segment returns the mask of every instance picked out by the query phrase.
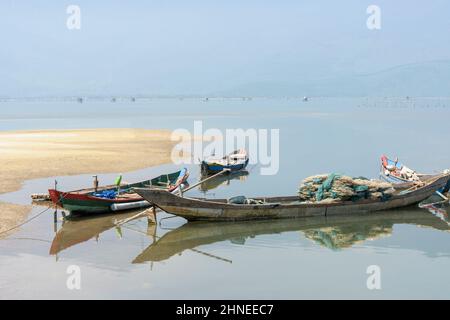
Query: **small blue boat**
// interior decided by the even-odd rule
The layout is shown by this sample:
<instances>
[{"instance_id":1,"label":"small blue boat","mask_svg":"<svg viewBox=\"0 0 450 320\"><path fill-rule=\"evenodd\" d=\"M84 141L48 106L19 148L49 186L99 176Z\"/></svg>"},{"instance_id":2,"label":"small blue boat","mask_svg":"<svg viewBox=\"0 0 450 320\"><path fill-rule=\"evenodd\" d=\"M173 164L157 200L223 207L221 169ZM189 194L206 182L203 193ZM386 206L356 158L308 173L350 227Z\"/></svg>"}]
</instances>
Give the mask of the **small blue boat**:
<instances>
[{"instance_id":1,"label":"small blue boat","mask_svg":"<svg viewBox=\"0 0 450 320\"><path fill-rule=\"evenodd\" d=\"M201 166L201 171L203 175L208 175L217 173L222 171L226 169L230 171L230 172L234 172L239 171L245 169L248 164L249 160L248 154L245 150L241 149L235 151L228 155L221 158L216 158L212 156L202 161Z\"/></svg>"},{"instance_id":2,"label":"small blue boat","mask_svg":"<svg viewBox=\"0 0 450 320\"><path fill-rule=\"evenodd\" d=\"M390 160L387 156L383 155L381 158L381 163L380 178L385 181L394 184L418 181L422 178L426 177L431 175L426 175L417 173L413 170L405 166L397 160Z\"/></svg>"},{"instance_id":3,"label":"small blue boat","mask_svg":"<svg viewBox=\"0 0 450 320\"><path fill-rule=\"evenodd\" d=\"M380 173L380 178L385 181L394 184L396 184L408 182L408 181L401 178L395 177L396 176L387 175L383 172Z\"/></svg>"},{"instance_id":4,"label":"small blue boat","mask_svg":"<svg viewBox=\"0 0 450 320\"><path fill-rule=\"evenodd\" d=\"M381 158L381 162L380 179L393 184L408 183L416 183L424 180L434 175L431 174L426 174L418 173L399 162L398 159L392 160L383 155ZM446 185L442 188L437 191L444 194L450 191L450 178ZM442 173L447 173L448 171L447 169Z\"/></svg>"}]
</instances>

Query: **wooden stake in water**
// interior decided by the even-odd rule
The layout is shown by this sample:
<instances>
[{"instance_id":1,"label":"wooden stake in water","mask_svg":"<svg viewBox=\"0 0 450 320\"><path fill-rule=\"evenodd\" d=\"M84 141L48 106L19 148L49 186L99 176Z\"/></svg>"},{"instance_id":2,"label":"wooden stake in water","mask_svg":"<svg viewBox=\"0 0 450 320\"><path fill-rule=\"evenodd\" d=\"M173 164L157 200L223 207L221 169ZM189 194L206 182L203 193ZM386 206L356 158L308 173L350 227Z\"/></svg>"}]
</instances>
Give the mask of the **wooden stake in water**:
<instances>
[{"instance_id":1,"label":"wooden stake in water","mask_svg":"<svg viewBox=\"0 0 450 320\"><path fill-rule=\"evenodd\" d=\"M94 178L94 182L93 183L95 192L99 191L98 190L99 183L98 178L98 177L99 176L95 175L92 177Z\"/></svg>"}]
</instances>

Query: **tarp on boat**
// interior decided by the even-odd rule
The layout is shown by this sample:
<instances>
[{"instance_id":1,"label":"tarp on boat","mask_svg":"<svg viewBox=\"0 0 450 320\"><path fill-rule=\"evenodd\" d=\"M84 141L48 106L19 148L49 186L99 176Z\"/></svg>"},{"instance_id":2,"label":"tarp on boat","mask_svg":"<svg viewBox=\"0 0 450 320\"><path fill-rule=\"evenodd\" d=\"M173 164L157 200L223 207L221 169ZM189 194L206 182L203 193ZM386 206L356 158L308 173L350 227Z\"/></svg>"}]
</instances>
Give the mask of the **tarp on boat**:
<instances>
[{"instance_id":1,"label":"tarp on boat","mask_svg":"<svg viewBox=\"0 0 450 320\"><path fill-rule=\"evenodd\" d=\"M100 192L93 193L93 196L99 198L111 199L115 199L117 194L115 190L104 190Z\"/></svg>"}]
</instances>

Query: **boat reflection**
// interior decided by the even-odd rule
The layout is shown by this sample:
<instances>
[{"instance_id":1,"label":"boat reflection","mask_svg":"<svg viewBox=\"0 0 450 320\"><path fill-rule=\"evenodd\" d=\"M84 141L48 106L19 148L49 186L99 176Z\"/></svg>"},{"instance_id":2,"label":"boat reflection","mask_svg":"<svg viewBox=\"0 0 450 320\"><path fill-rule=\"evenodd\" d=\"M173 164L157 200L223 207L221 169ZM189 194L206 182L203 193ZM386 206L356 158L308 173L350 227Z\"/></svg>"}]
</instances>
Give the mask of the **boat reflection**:
<instances>
[{"instance_id":1,"label":"boat reflection","mask_svg":"<svg viewBox=\"0 0 450 320\"><path fill-rule=\"evenodd\" d=\"M138 263L163 261L186 250L192 250L200 246L228 240L236 244L245 244L246 239L260 235L266 235L286 232L301 231L305 236L321 246L334 250L345 249L367 240L371 240L392 235L393 226L397 224L408 224L445 231L449 231L450 227L446 222L439 219L425 210L411 208L380 213L361 215L326 217L319 217L296 219L267 220L240 222L189 222L174 230L168 232L158 240L149 246L132 261Z\"/></svg>"},{"instance_id":2,"label":"boat reflection","mask_svg":"<svg viewBox=\"0 0 450 320\"><path fill-rule=\"evenodd\" d=\"M229 174L221 175L218 176L210 180L208 180L204 182L199 185L199 190L202 192L206 192L212 190L221 186L226 186L230 185L232 180L234 180L245 181L245 180L249 174L249 172L245 170L241 170L241 171L234 172ZM202 180L206 178L206 176L202 176L201 179Z\"/></svg>"},{"instance_id":3,"label":"boat reflection","mask_svg":"<svg viewBox=\"0 0 450 320\"><path fill-rule=\"evenodd\" d=\"M316 229L308 230L303 231L306 238L311 240L317 244L332 250L338 250L348 248L368 240L373 240L390 236L392 233L393 223L385 221L381 221L377 224L369 223L363 221L361 224L355 225L357 224L334 226L324 227Z\"/></svg>"},{"instance_id":4,"label":"boat reflection","mask_svg":"<svg viewBox=\"0 0 450 320\"><path fill-rule=\"evenodd\" d=\"M64 221L62 227L57 231L50 248L49 255L56 255L60 252L71 247L87 241L91 239L98 239L100 234L115 227L118 237L122 238L122 230L120 226L116 226L116 221L133 218L138 213L143 211L141 210L133 210L122 213L99 215L88 217L70 215L64 217ZM148 228L147 235L151 236L155 235L156 227L154 223L149 223ZM142 218L142 216L135 218L137 219Z\"/></svg>"},{"instance_id":5,"label":"boat reflection","mask_svg":"<svg viewBox=\"0 0 450 320\"><path fill-rule=\"evenodd\" d=\"M392 235L394 225L407 224L449 232L450 228L446 207L440 207L430 207L429 211L413 208L373 214L345 216L323 217L316 217L297 219L263 220L239 222L189 222L176 229L167 232L161 238L157 234L159 229L153 221L148 221L146 231L138 231L151 239L152 243L135 258L132 263L156 262L166 260L187 250L192 251L227 262L232 261L198 249L198 247L224 241L228 241L238 245L245 245L247 239L257 236L299 231L308 239L321 246L333 250L340 250L354 246L368 240L373 240ZM57 231L50 248L50 255L56 255L64 250L92 239L98 239L100 234L114 228L120 239L122 234L122 228L132 229L128 223L118 227L115 222L132 218L140 219L144 217L135 215L140 211L131 211L126 213L107 215L102 215L89 218L66 217L62 227Z\"/></svg>"},{"instance_id":6,"label":"boat reflection","mask_svg":"<svg viewBox=\"0 0 450 320\"><path fill-rule=\"evenodd\" d=\"M450 226L450 220L448 214L448 203L437 203L439 204L434 204L422 205L421 208L427 210L432 214L443 221L445 223Z\"/></svg>"}]
</instances>

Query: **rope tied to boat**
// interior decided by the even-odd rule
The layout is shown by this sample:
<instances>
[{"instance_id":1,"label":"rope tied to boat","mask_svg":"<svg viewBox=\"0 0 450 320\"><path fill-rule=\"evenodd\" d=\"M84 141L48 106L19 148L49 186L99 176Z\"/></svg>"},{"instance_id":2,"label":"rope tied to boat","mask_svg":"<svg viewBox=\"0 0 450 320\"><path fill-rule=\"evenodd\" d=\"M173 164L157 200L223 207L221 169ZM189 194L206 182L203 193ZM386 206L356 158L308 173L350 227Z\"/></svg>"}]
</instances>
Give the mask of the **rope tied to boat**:
<instances>
[{"instance_id":1,"label":"rope tied to boat","mask_svg":"<svg viewBox=\"0 0 450 320\"><path fill-rule=\"evenodd\" d=\"M44 213L53 208L52 206L48 206L47 208L38 213L32 217L17 225L12 227L11 228L6 230L0 231L0 235L1 235L5 234L22 226L28 223L37 218ZM65 197L64 193L63 195L61 195L60 199L64 199Z\"/></svg>"},{"instance_id":2,"label":"rope tied to boat","mask_svg":"<svg viewBox=\"0 0 450 320\"><path fill-rule=\"evenodd\" d=\"M5 234L22 226L30 222L38 217L52 208L50 205L49 207L42 211L32 217L21 223L9 229L2 231L0 231L0 235Z\"/></svg>"}]
</instances>

